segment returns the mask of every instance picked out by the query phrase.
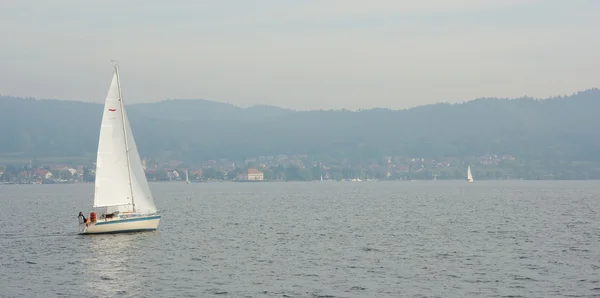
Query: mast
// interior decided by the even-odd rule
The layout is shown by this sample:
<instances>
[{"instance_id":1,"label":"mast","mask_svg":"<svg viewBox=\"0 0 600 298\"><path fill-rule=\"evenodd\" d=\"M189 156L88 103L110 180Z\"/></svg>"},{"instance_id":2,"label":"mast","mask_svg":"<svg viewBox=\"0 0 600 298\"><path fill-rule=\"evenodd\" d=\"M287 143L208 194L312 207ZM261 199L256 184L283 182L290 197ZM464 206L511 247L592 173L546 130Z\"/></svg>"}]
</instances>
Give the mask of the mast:
<instances>
[{"instance_id":1,"label":"mast","mask_svg":"<svg viewBox=\"0 0 600 298\"><path fill-rule=\"evenodd\" d=\"M122 126L125 145L128 175L128 179L131 199L134 213L136 211L134 199L133 195L132 182L131 171L129 151L129 147L127 139L127 132L125 126L125 113L123 99L121 92L120 80L119 75L118 69L118 65L115 60L111 61L113 62L117 79L117 84L119 95L119 101L121 110L122 122Z\"/></svg>"}]
</instances>

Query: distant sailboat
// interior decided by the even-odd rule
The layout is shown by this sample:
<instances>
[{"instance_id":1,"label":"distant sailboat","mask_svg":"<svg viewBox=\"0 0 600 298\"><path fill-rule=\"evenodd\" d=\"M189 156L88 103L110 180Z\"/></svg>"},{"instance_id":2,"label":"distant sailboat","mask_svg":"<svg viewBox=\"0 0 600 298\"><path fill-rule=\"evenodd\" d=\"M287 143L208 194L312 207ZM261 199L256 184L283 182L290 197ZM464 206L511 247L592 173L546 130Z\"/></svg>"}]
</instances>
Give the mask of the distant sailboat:
<instances>
[{"instance_id":1,"label":"distant sailboat","mask_svg":"<svg viewBox=\"0 0 600 298\"><path fill-rule=\"evenodd\" d=\"M95 188L93 206L100 216L96 219L96 212L91 212L88 219L84 220L81 212L78 231L81 234L92 234L156 230L161 218L154 203L137 148L125 110L120 85L118 67L115 63L114 75L106 98L100 132L97 157Z\"/></svg>"},{"instance_id":2,"label":"distant sailboat","mask_svg":"<svg viewBox=\"0 0 600 298\"><path fill-rule=\"evenodd\" d=\"M186 183L189 184L190 184L189 176L188 173L188 169L185 170L186 178Z\"/></svg>"},{"instance_id":3,"label":"distant sailboat","mask_svg":"<svg viewBox=\"0 0 600 298\"><path fill-rule=\"evenodd\" d=\"M467 182L474 182L471 171L470 166L469 164L467 172Z\"/></svg>"}]
</instances>

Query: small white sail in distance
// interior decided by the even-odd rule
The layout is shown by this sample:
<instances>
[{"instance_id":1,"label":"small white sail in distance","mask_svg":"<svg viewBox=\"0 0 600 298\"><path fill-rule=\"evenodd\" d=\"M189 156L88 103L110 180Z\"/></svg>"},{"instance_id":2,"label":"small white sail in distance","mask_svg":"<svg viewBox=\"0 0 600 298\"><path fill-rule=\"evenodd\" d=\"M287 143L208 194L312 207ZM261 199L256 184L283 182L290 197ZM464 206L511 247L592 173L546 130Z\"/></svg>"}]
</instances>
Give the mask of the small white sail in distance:
<instances>
[{"instance_id":1,"label":"small white sail in distance","mask_svg":"<svg viewBox=\"0 0 600 298\"><path fill-rule=\"evenodd\" d=\"M467 171L467 182L474 182L471 171L470 166L469 164Z\"/></svg>"}]
</instances>

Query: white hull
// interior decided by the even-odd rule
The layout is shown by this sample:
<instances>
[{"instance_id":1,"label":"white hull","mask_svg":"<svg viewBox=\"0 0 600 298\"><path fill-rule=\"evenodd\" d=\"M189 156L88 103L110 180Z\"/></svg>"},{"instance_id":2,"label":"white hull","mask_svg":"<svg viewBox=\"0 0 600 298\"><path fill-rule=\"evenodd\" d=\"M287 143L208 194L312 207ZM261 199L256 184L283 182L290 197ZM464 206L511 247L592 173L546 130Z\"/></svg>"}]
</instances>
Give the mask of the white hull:
<instances>
[{"instance_id":1,"label":"white hull","mask_svg":"<svg viewBox=\"0 0 600 298\"><path fill-rule=\"evenodd\" d=\"M159 215L151 215L149 216L138 216L124 219L120 218L105 221L101 219L93 223L88 223L87 228L85 223L79 224L78 230L79 234L90 234L113 233L127 232L146 231L156 230L158 226L161 216Z\"/></svg>"}]
</instances>

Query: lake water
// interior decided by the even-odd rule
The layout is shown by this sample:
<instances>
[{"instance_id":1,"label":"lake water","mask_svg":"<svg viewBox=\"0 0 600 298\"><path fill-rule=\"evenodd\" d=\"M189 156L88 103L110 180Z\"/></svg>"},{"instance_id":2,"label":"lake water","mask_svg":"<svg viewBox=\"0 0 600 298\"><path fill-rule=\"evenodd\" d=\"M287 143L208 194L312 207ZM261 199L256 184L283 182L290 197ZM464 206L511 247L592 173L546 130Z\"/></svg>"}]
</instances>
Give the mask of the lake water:
<instances>
[{"instance_id":1,"label":"lake water","mask_svg":"<svg viewBox=\"0 0 600 298\"><path fill-rule=\"evenodd\" d=\"M468 183L461 181L424 181L417 182L222 183L191 184L177 183L152 183L151 187L163 217L157 232L87 236L76 235L78 211L90 212L93 185L0 185L0 297L48 297L52 296L121 297L566 297L600 296L600 182L502 181Z\"/></svg>"}]
</instances>

